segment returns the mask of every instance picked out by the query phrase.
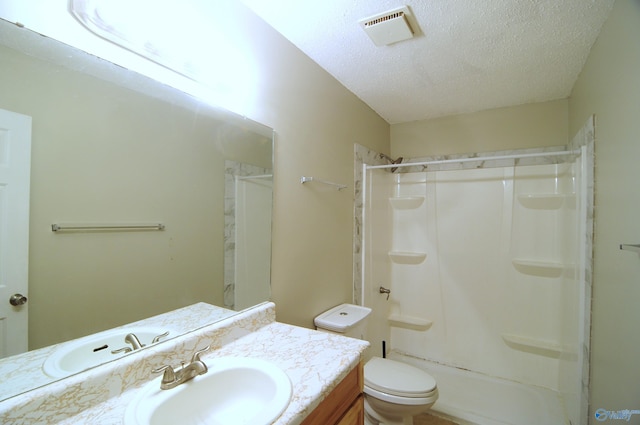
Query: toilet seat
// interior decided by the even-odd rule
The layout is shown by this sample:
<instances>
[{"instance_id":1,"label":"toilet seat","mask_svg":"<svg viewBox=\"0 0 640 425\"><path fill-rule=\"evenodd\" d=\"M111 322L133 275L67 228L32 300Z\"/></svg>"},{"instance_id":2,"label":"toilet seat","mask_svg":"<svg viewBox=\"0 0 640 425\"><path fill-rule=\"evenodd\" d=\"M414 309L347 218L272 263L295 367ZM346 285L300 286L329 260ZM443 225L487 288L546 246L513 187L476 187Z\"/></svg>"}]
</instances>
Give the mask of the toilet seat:
<instances>
[{"instance_id":1,"label":"toilet seat","mask_svg":"<svg viewBox=\"0 0 640 425\"><path fill-rule=\"evenodd\" d=\"M385 358L373 357L364 365L364 374L365 394L369 389L369 394L375 397L375 393L383 394L388 397L405 399L407 398L425 399L430 399L435 395L436 399L438 394L435 379L430 375L424 371L413 366L403 363Z\"/></svg>"},{"instance_id":2,"label":"toilet seat","mask_svg":"<svg viewBox=\"0 0 640 425\"><path fill-rule=\"evenodd\" d=\"M428 405L434 403L438 398L439 394L437 389L435 389L425 397L409 397L390 394L380 391L374 389L365 385L364 390L364 394L386 402L395 404L408 406L412 405L417 406Z\"/></svg>"}]
</instances>

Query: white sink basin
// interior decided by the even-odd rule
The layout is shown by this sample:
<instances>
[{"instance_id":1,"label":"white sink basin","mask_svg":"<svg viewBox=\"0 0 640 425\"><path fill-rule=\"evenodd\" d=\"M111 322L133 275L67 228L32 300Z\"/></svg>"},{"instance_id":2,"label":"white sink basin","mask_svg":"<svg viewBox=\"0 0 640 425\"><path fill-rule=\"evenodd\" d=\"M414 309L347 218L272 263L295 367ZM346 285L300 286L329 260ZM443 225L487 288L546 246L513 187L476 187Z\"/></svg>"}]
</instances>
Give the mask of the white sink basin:
<instances>
[{"instance_id":1,"label":"white sink basin","mask_svg":"<svg viewBox=\"0 0 640 425\"><path fill-rule=\"evenodd\" d=\"M160 390L161 376L142 387L128 406L125 415L125 425L203 425L267 425L272 423L279 417L289 404L292 390L291 383L285 372L272 363L258 359L227 357L204 360L208 367L208 372L169 390Z\"/></svg>"},{"instance_id":2,"label":"white sink basin","mask_svg":"<svg viewBox=\"0 0 640 425\"><path fill-rule=\"evenodd\" d=\"M169 329L152 327L128 327L109 330L60 344L43 363L43 369L46 374L55 378L64 377L121 357L126 353L111 354L113 350L132 346L125 342L126 335L133 332L143 345L150 345L154 337L164 333Z\"/></svg>"}]
</instances>

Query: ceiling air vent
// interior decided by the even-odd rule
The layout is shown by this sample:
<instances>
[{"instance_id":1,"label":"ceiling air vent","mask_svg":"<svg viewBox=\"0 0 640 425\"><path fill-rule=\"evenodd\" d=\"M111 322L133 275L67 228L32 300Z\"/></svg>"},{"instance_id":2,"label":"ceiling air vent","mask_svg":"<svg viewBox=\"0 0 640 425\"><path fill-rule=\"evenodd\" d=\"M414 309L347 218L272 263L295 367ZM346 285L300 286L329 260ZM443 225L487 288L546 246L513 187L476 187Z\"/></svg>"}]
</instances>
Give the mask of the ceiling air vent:
<instances>
[{"instance_id":1,"label":"ceiling air vent","mask_svg":"<svg viewBox=\"0 0 640 425\"><path fill-rule=\"evenodd\" d=\"M410 14L408 7L404 7L373 16L359 21L361 26L377 47L387 45L412 38L413 36L413 31L407 18Z\"/></svg>"}]
</instances>

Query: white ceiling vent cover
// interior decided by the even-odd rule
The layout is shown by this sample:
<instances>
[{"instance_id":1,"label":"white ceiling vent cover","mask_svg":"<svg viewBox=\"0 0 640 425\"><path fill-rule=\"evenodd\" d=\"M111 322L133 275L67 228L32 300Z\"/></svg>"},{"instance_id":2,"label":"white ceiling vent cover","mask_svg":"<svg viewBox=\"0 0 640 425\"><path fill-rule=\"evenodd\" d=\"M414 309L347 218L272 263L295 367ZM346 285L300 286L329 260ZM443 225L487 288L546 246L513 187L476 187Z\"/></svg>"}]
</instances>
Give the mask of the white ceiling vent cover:
<instances>
[{"instance_id":1,"label":"white ceiling vent cover","mask_svg":"<svg viewBox=\"0 0 640 425\"><path fill-rule=\"evenodd\" d=\"M380 46L392 44L401 41L409 39L413 37L413 32L407 18L410 14L408 7L404 7L360 20L359 22L361 26L371 39L376 46Z\"/></svg>"}]
</instances>

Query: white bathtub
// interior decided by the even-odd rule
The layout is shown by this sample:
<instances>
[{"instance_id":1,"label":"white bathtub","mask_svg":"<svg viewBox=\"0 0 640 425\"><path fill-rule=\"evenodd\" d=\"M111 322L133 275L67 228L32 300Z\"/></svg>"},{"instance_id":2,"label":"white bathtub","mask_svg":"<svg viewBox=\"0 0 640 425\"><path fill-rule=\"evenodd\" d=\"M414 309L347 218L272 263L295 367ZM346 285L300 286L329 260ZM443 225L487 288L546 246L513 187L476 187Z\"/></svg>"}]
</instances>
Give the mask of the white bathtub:
<instances>
[{"instance_id":1,"label":"white bathtub","mask_svg":"<svg viewBox=\"0 0 640 425\"><path fill-rule=\"evenodd\" d=\"M569 425L560 399L556 392L548 389L526 385L477 373L406 356L393 352L387 357L410 364L428 372L436 379L440 397L431 410L435 413L452 419L464 425Z\"/></svg>"}]
</instances>

